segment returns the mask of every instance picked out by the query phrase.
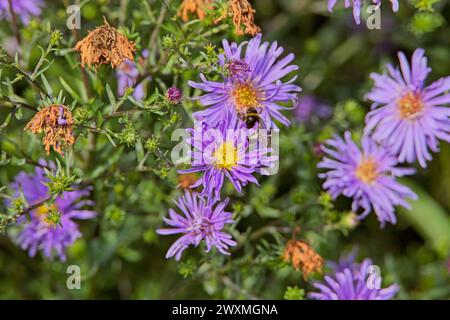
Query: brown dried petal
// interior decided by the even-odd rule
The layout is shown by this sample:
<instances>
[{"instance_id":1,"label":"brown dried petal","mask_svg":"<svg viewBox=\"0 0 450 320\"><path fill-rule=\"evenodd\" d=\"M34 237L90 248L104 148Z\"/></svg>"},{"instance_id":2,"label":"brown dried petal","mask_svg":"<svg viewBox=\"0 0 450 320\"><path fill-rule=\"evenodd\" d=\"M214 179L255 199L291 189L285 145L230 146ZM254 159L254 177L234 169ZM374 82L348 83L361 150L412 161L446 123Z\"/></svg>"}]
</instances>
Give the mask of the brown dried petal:
<instances>
[{"instance_id":1,"label":"brown dried petal","mask_svg":"<svg viewBox=\"0 0 450 320\"><path fill-rule=\"evenodd\" d=\"M301 270L305 281L310 273L318 272L322 272L323 264L324 262L322 257L314 251L314 250L310 245L303 241L297 240L290 240L287 244L284 251L283 257L284 261L288 262L290 261L293 266L295 270Z\"/></svg>"},{"instance_id":2,"label":"brown dried petal","mask_svg":"<svg viewBox=\"0 0 450 320\"><path fill-rule=\"evenodd\" d=\"M184 21L189 21L189 15L190 13L194 13L197 15L198 19L203 20L206 16L206 11L209 7L210 3L211 5L212 0L183 0L178 11L177 15Z\"/></svg>"},{"instance_id":3,"label":"brown dried petal","mask_svg":"<svg viewBox=\"0 0 450 320\"><path fill-rule=\"evenodd\" d=\"M110 26L105 19L105 24L96 28L88 33L88 35L77 43L74 50L80 52L82 66L88 65L93 66L96 68L103 64L110 64L114 69L126 60L134 60L135 44L130 41L113 27Z\"/></svg>"},{"instance_id":4,"label":"brown dried petal","mask_svg":"<svg viewBox=\"0 0 450 320\"><path fill-rule=\"evenodd\" d=\"M54 104L46 107L36 113L32 119L28 123L25 128L25 130L29 130L34 134L44 132L44 136L42 140L46 153L50 154L50 147L63 156L62 148L74 144L75 140L73 133L73 118L71 113L66 106Z\"/></svg>"},{"instance_id":5,"label":"brown dried petal","mask_svg":"<svg viewBox=\"0 0 450 320\"><path fill-rule=\"evenodd\" d=\"M248 34L254 36L262 30L254 23L254 13L256 12L252 7L248 0L230 0L228 3L228 12L226 12L220 17L213 22L217 23L224 19L228 14L232 15L232 20L235 27L235 31L237 35ZM242 25L244 25L244 32L242 29Z\"/></svg>"}]
</instances>

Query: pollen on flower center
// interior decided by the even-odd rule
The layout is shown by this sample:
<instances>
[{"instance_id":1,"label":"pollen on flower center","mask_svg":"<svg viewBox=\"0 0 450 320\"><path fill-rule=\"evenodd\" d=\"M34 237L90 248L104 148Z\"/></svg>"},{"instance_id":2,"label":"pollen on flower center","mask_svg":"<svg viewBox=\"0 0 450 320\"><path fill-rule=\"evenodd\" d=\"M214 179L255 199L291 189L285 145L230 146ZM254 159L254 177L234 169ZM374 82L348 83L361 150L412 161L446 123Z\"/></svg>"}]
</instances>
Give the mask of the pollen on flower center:
<instances>
[{"instance_id":1,"label":"pollen on flower center","mask_svg":"<svg viewBox=\"0 0 450 320\"><path fill-rule=\"evenodd\" d=\"M213 156L215 160L215 166L220 169L227 169L229 170L238 163L238 151L236 147L234 146L233 142L227 141L221 144L216 150L213 155Z\"/></svg>"},{"instance_id":2,"label":"pollen on flower center","mask_svg":"<svg viewBox=\"0 0 450 320\"><path fill-rule=\"evenodd\" d=\"M423 110L423 102L420 95L416 93L412 92L408 92L408 93L398 100L397 104L399 108L401 116L404 118L410 119L413 118L419 113Z\"/></svg>"},{"instance_id":3,"label":"pollen on flower center","mask_svg":"<svg viewBox=\"0 0 450 320\"><path fill-rule=\"evenodd\" d=\"M247 109L257 107L259 104L258 94L256 89L252 85L248 83L241 84L237 84L234 88L232 92L233 97L235 102L236 108L239 112L245 112Z\"/></svg>"},{"instance_id":4,"label":"pollen on flower center","mask_svg":"<svg viewBox=\"0 0 450 320\"><path fill-rule=\"evenodd\" d=\"M369 159L365 160L360 163L356 170L356 177L365 183L372 183L378 176L378 171L376 163L373 160Z\"/></svg>"}]
</instances>

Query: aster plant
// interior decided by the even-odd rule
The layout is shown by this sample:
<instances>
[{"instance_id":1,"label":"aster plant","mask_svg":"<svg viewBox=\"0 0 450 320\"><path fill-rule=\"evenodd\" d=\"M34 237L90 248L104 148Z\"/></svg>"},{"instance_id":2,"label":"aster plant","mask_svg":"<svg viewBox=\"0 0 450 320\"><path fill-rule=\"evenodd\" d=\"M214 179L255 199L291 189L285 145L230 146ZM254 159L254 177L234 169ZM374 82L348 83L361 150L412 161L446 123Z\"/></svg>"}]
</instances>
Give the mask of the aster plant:
<instances>
[{"instance_id":1,"label":"aster plant","mask_svg":"<svg viewBox=\"0 0 450 320\"><path fill-rule=\"evenodd\" d=\"M26 202L31 209L27 217L23 214L18 220L20 231L16 239L18 243L23 250L27 250L30 257L34 257L38 251L41 251L46 258L51 259L57 258L62 261L66 261L66 249L72 245L75 241L82 236L78 225L75 220L84 220L93 218L97 215L95 211L83 209L86 206L90 206L94 203L89 200L83 200L81 199L90 195L90 188L81 188L63 192L53 200L48 186L49 180L43 168L52 167L52 164L48 165L45 161L41 160L35 169L33 174L28 174L24 172L19 173L10 186L15 193L15 197L23 197ZM8 201L7 205L10 206L12 202Z\"/></svg>"},{"instance_id":2,"label":"aster plant","mask_svg":"<svg viewBox=\"0 0 450 320\"><path fill-rule=\"evenodd\" d=\"M381 31L356 28L350 12L347 24L322 16L328 0L284 1L267 7L262 0L88 1L0 0L0 172L0 299L32 298L73 299L258 299L445 299L449 291L447 277L450 246L446 191L448 186L448 82L446 77L427 87L429 78L445 77L450 64L443 35L449 32L445 1L424 0L401 3L405 10L393 19L381 16ZM371 75L375 82L372 90L369 74L396 50L413 50L424 45L436 64L432 73L420 48L407 63L401 54L400 67L388 67L384 75ZM387 13L398 8L400 1L374 0L344 1L329 1L332 11L346 4L358 14L371 4L381 4ZM367 260L357 260L356 252L325 265L331 254L343 252L354 242L366 256L378 257L385 282L371 273L375 267ZM366 92L374 105L368 116L360 92ZM408 160L431 167L415 175ZM82 290L69 290L78 281Z\"/></svg>"},{"instance_id":3,"label":"aster plant","mask_svg":"<svg viewBox=\"0 0 450 320\"><path fill-rule=\"evenodd\" d=\"M432 158L430 151L436 153L439 149L439 140L450 142L450 109L448 105L450 101L450 96L447 92L450 88L450 77L440 78L426 87L425 81L432 69L428 67L424 49L416 49L409 64L404 53L400 52L398 56L400 61L400 69L391 65L387 66L387 73L383 74L372 73L371 77L374 81L374 88L367 95L367 99L373 101L372 111L367 114L365 132L372 135L373 139L386 145L398 158L399 162L413 163L418 160L420 166L425 167Z\"/></svg>"},{"instance_id":4,"label":"aster plant","mask_svg":"<svg viewBox=\"0 0 450 320\"><path fill-rule=\"evenodd\" d=\"M235 42L230 43L226 40L222 41L224 53L219 56L219 62L222 67L229 70L229 75L223 78L222 82L207 80L204 75L200 74L201 82L188 81L191 87L202 90L205 94L197 98L206 109L193 114L196 119L205 121L214 127L230 115L235 119L241 119L246 116L249 110L254 110L258 113L261 125L268 129L277 127L275 120L285 125L290 125L290 120L279 111L289 109L281 104L291 101L294 105L297 100L297 95L302 89L293 83L298 76L294 76L285 83L280 80L298 68L298 66L289 64L295 59L292 53L279 60L278 59L284 51L282 47L279 47L277 42L261 42L262 36L258 34L248 42L244 42L239 45Z\"/></svg>"},{"instance_id":5,"label":"aster plant","mask_svg":"<svg viewBox=\"0 0 450 320\"><path fill-rule=\"evenodd\" d=\"M192 245L196 247L203 241L206 246L206 252L208 252L214 247L221 253L225 255L229 255L229 248L235 246L236 242L232 239L231 235L222 231L226 224L234 223L231 212L226 212L225 209L228 203L228 199L221 201L216 201L209 197L204 197L197 193L192 193L185 191L184 195L180 197L174 202L182 213L181 215L172 209L169 209L169 218L164 218L165 223L171 228L158 229L157 233L162 235L183 234L180 238L175 241L169 249L165 258L174 258L179 261L185 249Z\"/></svg>"},{"instance_id":6,"label":"aster plant","mask_svg":"<svg viewBox=\"0 0 450 320\"><path fill-rule=\"evenodd\" d=\"M368 136L363 137L361 150L351 138L351 134L347 131L344 135L344 139L338 136L326 141L326 145L322 149L326 155L318 165L319 168L328 170L318 176L324 179L323 188L327 190L333 198L343 195L353 199L352 209L355 213L360 207L364 210L359 219L365 218L370 212L374 211L382 227L387 222L396 224L395 206L399 205L407 208L411 208L406 199L417 199L415 193L407 187L398 182L395 178L413 174L415 170L411 168L404 168L398 167L398 160L383 146L379 145Z\"/></svg>"}]
</instances>

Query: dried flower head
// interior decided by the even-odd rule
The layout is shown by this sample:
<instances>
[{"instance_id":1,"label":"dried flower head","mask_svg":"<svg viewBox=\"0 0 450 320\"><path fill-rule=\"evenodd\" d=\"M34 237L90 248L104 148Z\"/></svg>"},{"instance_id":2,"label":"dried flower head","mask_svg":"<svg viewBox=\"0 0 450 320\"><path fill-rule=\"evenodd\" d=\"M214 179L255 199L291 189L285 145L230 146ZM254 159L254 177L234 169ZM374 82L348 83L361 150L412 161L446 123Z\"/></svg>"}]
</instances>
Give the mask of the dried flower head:
<instances>
[{"instance_id":1,"label":"dried flower head","mask_svg":"<svg viewBox=\"0 0 450 320\"><path fill-rule=\"evenodd\" d=\"M254 22L254 13L256 12L252 7L248 0L229 0L228 5L228 9L217 19L213 22L217 23L224 19L231 14L233 23L235 27L235 31L237 35L241 35L248 34L252 36L256 36L261 30ZM244 32L242 29L242 24L244 25Z\"/></svg>"},{"instance_id":2,"label":"dried flower head","mask_svg":"<svg viewBox=\"0 0 450 320\"><path fill-rule=\"evenodd\" d=\"M71 113L67 107L60 104L53 104L44 108L37 112L30 122L26 125L25 130L29 130L34 134L44 132L44 136L42 142L48 155L50 152L51 145L55 151L62 155L63 155L62 148L74 144L75 140L73 133L73 118Z\"/></svg>"},{"instance_id":3,"label":"dried flower head","mask_svg":"<svg viewBox=\"0 0 450 320\"><path fill-rule=\"evenodd\" d=\"M182 174L178 176L178 182L179 182L177 186L178 187L184 190L190 191L194 190L190 187L196 183L197 182L198 178L196 174L194 173L191 173L187 174Z\"/></svg>"},{"instance_id":4,"label":"dried flower head","mask_svg":"<svg viewBox=\"0 0 450 320\"><path fill-rule=\"evenodd\" d=\"M104 18L104 24L90 31L88 35L77 43L74 50L80 52L81 56L81 63L83 67L86 65L92 65L97 68L101 65L110 63L113 68L115 68L127 60L134 61L135 44L129 40L115 28L110 26L108 22Z\"/></svg>"},{"instance_id":5,"label":"dried flower head","mask_svg":"<svg viewBox=\"0 0 450 320\"><path fill-rule=\"evenodd\" d=\"M206 16L206 11L209 7L212 1L210 0L183 0L178 11L177 15L184 21L189 21L189 13L194 13L197 15L198 19L203 20Z\"/></svg>"},{"instance_id":6,"label":"dried flower head","mask_svg":"<svg viewBox=\"0 0 450 320\"><path fill-rule=\"evenodd\" d=\"M295 239L295 235L298 231L297 229L294 233L293 237L287 244L284 250L283 259L286 263L290 261L296 271L301 270L305 281L310 273L318 272L322 272L324 261L322 257L317 253L314 250L309 244L304 241Z\"/></svg>"}]
</instances>

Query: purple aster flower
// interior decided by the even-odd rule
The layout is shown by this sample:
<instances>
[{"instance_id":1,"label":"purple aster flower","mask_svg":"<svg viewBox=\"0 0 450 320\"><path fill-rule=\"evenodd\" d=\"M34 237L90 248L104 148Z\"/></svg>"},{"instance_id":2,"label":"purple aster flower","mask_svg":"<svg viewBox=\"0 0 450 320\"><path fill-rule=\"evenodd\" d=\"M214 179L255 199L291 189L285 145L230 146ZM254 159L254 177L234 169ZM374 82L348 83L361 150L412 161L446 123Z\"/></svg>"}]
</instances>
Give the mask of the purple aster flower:
<instances>
[{"instance_id":1,"label":"purple aster flower","mask_svg":"<svg viewBox=\"0 0 450 320\"><path fill-rule=\"evenodd\" d=\"M50 199L49 189L46 185L49 181L42 167L36 167L34 174L28 174L24 172L19 173L10 187L15 191L15 197L19 197L22 194L29 207L38 206L30 211L29 220L23 216L18 220L21 230L18 236L17 240L23 250L28 250L29 256L33 258L40 249L46 258L53 259L54 255L58 256L61 261L66 261L65 249L71 245L82 235L74 219L91 219L97 215L94 211L81 209L85 206L94 204L88 200L80 200L81 198L89 195L89 189L82 189L65 192L56 198L53 205L49 206L43 202L47 199ZM57 213L57 219L51 219L52 212ZM39 163L43 166L48 165L42 159Z\"/></svg>"},{"instance_id":2,"label":"purple aster flower","mask_svg":"<svg viewBox=\"0 0 450 320\"><path fill-rule=\"evenodd\" d=\"M169 218L164 218L164 220L171 228L157 230L157 233L162 235L179 234L184 234L179 239L175 241L166 254L166 258L171 258L175 256L175 260L180 260L182 253L188 246L193 245L197 247L203 239L206 245L206 252L209 252L214 246L221 253L225 255L229 255L228 248L236 245L236 243L229 234L222 231L225 225L235 222L232 219L232 213L223 211L228 203L228 199L218 203L210 198L206 199L197 193L191 193L186 190L184 196L179 197L178 201L174 201L183 214L179 214L172 209L169 209Z\"/></svg>"},{"instance_id":3,"label":"purple aster flower","mask_svg":"<svg viewBox=\"0 0 450 320\"><path fill-rule=\"evenodd\" d=\"M325 119L329 118L332 114L332 108L328 105L322 102L313 95L306 95L299 99L299 100L294 111L294 115L296 120L301 123L310 121L314 115L321 119Z\"/></svg>"},{"instance_id":4,"label":"purple aster flower","mask_svg":"<svg viewBox=\"0 0 450 320\"><path fill-rule=\"evenodd\" d=\"M370 75L376 85L371 92L367 94L367 98L373 101L372 111L367 114L366 121L366 133L371 133L375 140L384 144L391 149L394 154L398 156L399 162L413 163L417 160L422 167L426 167L426 161L432 159L429 150L436 153L439 149L439 139L450 142L450 108L444 105L450 103L450 94L446 93L450 88L450 77L441 78L426 87L424 83L426 78L431 69L427 65L427 59L424 55L424 49L417 49L412 56L411 67L403 53L398 53L401 69L388 65L388 74L375 74Z\"/></svg>"},{"instance_id":5,"label":"purple aster flower","mask_svg":"<svg viewBox=\"0 0 450 320\"><path fill-rule=\"evenodd\" d=\"M290 54L278 61L278 59L283 52L283 48L278 46L277 42L271 43L267 42L261 43L261 33L248 41L239 45L223 40L224 54L219 55L220 65L229 70L230 75L224 78L223 82L208 81L202 73L200 76L202 83L189 81L189 85L207 93L202 96L198 97L202 105L208 108L193 114L197 120L204 120L214 127L230 114L234 117L242 119L251 110L256 110L265 128L277 128L273 120L277 120L285 125L289 125L289 121L279 110L290 109L279 104L291 101L295 105L297 98L297 94L302 89L293 83L297 76L284 83L280 80L290 73L298 69L297 65L289 65L294 59L294 54Z\"/></svg>"},{"instance_id":6,"label":"purple aster flower","mask_svg":"<svg viewBox=\"0 0 450 320\"><path fill-rule=\"evenodd\" d=\"M176 87L170 87L167 91L166 93L166 97L169 102L173 104L177 104L181 102L183 98L183 94L182 94L181 90Z\"/></svg>"},{"instance_id":7,"label":"purple aster flower","mask_svg":"<svg viewBox=\"0 0 450 320\"><path fill-rule=\"evenodd\" d=\"M360 24L361 20L360 18L363 1L364 0L344 0L345 7L347 8L351 6L353 7L353 13L354 19L357 24ZM389 0L392 4L392 8L394 12L398 12L399 6L398 0ZM337 0L328 0L328 9L331 13L333 9L337 2ZM381 4L381 0L372 0L373 4L379 5Z\"/></svg>"},{"instance_id":8,"label":"purple aster flower","mask_svg":"<svg viewBox=\"0 0 450 320\"><path fill-rule=\"evenodd\" d=\"M277 157L267 155L273 151L262 144L263 137L258 141L250 142L249 138L262 133L263 130L247 129L244 123L235 119L228 121L222 121L218 124L218 128L214 129L208 124L204 122L197 122L194 129L188 129L192 136L188 142L194 150L191 151L191 161L192 168L178 171L183 174L197 172L204 172L203 176L195 183L191 187L192 189L203 185L202 195L219 199L221 189L226 178L230 181L238 192L241 192L243 186L250 182L259 185L258 180L252 175L256 172L265 175L270 174L268 169L273 167Z\"/></svg>"},{"instance_id":9,"label":"purple aster flower","mask_svg":"<svg viewBox=\"0 0 450 320\"><path fill-rule=\"evenodd\" d=\"M332 275L325 276L325 282L317 282L312 285L321 291L317 292L312 292L307 295L311 298L318 300L388 300L394 297L400 288L395 284L389 286L389 287L381 289L381 276L373 273L374 269L370 269L372 265L372 261L370 259L366 259L360 264L355 264L350 268L345 268L341 271L339 271Z\"/></svg>"},{"instance_id":10,"label":"purple aster flower","mask_svg":"<svg viewBox=\"0 0 450 320\"><path fill-rule=\"evenodd\" d=\"M42 10L41 9L44 5L43 0L12 0L12 7L14 14L18 16L21 20L24 25L27 25L33 16L37 17L41 14ZM0 3L0 19L4 19L11 20L11 13L8 0L2 0Z\"/></svg>"},{"instance_id":11,"label":"purple aster flower","mask_svg":"<svg viewBox=\"0 0 450 320\"><path fill-rule=\"evenodd\" d=\"M362 150L352 141L350 132L346 131L345 140L338 136L325 142L333 148L322 147L326 155L324 159L318 164L318 168L328 169L328 172L320 174L319 177L326 179L323 186L331 195L334 199L341 195L353 198L352 209L355 213L360 208L365 209L359 219L364 219L373 209L383 228L385 222L396 223L396 217L394 213L394 206L400 205L406 208L411 208L405 200L406 198L417 199L416 195L407 187L396 181L396 177L413 174L415 170L411 168L397 168L397 158L389 153L384 147L376 144L370 137L366 136L362 139Z\"/></svg>"}]
</instances>

